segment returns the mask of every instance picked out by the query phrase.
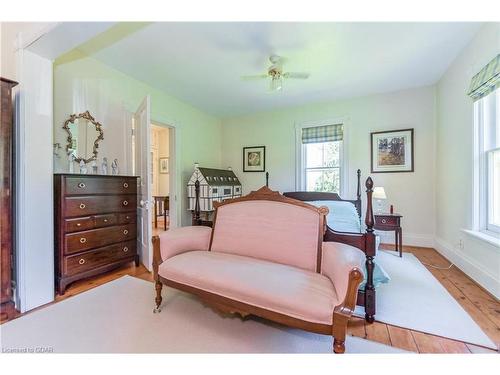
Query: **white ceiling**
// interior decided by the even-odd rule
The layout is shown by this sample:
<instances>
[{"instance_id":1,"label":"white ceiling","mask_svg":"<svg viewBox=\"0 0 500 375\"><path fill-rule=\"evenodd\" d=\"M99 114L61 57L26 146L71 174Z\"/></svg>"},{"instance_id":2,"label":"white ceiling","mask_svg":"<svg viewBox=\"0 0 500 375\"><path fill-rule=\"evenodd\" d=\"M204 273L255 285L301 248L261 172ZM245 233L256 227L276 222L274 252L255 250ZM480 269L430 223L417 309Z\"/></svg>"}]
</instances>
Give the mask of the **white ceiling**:
<instances>
[{"instance_id":1,"label":"white ceiling","mask_svg":"<svg viewBox=\"0 0 500 375\"><path fill-rule=\"evenodd\" d=\"M121 71L215 116L226 117L277 108L392 91L433 84L438 81L453 60L478 31L480 23L215 23L156 23L145 26L112 44L104 42L99 49L82 46L83 51ZM269 64L268 57L273 53L286 57L285 71L304 71L312 74L308 80L286 80L282 92L269 92L267 81L243 81L240 76L265 72Z\"/></svg>"}]
</instances>

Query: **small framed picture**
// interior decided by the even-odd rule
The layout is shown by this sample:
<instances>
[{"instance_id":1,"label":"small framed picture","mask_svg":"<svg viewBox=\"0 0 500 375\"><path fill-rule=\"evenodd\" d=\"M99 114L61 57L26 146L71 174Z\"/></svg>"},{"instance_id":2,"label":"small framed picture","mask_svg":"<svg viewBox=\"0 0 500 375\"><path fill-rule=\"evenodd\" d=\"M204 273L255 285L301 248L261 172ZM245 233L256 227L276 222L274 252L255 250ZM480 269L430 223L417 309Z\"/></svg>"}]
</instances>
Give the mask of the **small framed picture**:
<instances>
[{"instance_id":1,"label":"small framed picture","mask_svg":"<svg viewBox=\"0 0 500 375\"><path fill-rule=\"evenodd\" d=\"M414 172L414 129L403 129L403 130L372 132L371 135L371 173Z\"/></svg>"},{"instance_id":2,"label":"small framed picture","mask_svg":"<svg viewBox=\"0 0 500 375\"><path fill-rule=\"evenodd\" d=\"M162 157L164 158L159 158L160 169L160 173L163 174L168 174L169 172L169 158L167 157Z\"/></svg>"},{"instance_id":3,"label":"small framed picture","mask_svg":"<svg viewBox=\"0 0 500 375\"><path fill-rule=\"evenodd\" d=\"M265 146L255 146L253 147L243 147L243 172L265 172Z\"/></svg>"}]
</instances>

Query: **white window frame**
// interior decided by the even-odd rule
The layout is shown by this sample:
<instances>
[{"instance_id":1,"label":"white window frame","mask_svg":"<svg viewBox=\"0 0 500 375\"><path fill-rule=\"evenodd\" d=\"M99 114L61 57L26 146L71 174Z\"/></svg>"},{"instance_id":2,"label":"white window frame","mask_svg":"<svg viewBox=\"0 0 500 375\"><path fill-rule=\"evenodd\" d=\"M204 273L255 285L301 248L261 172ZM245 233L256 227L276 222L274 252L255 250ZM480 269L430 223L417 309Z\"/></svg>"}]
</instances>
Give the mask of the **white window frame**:
<instances>
[{"instance_id":1,"label":"white window frame","mask_svg":"<svg viewBox=\"0 0 500 375\"><path fill-rule=\"evenodd\" d=\"M500 226L493 223L493 214L490 202L494 201L493 200L493 181L492 183L493 173L491 160L493 157L493 153L500 151L500 147L493 149L489 150L485 155L486 162L485 171L486 176L487 192L486 215L486 230L492 232L496 233L500 235Z\"/></svg>"},{"instance_id":2,"label":"white window frame","mask_svg":"<svg viewBox=\"0 0 500 375\"><path fill-rule=\"evenodd\" d=\"M500 227L491 223L491 211L489 207L492 197L493 192L488 188L491 184L491 172L489 164L489 159L498 148L487 151L485 151L484 144L485 121L492 118L491 114L485 113L484 100L479 100L474 103L474 160L474 165L473 208L473 221L472 230L500 239ZM498 91L496 95L500 95ZM500 108L496 108L497 112Z\"/></svg>"},{"instance_id":3,"label":"white window frame","mask_svg":"<svg viewBox=\"0 0 500 375\"><path fill-rule=\"evenodd\" d=\"M337 118L296 123L295 127L296 149L296 180L295 187L297 191L306 191L306 176L305 151L305 147L302 141L302 129L312 127L317 127L338 124L343 124L343 138L340 153L340 188L339 195L343 196L348 193L349 180L348 165L348 141L349 119L348 117L339 117Z\"/></svg>"}]
</instances>

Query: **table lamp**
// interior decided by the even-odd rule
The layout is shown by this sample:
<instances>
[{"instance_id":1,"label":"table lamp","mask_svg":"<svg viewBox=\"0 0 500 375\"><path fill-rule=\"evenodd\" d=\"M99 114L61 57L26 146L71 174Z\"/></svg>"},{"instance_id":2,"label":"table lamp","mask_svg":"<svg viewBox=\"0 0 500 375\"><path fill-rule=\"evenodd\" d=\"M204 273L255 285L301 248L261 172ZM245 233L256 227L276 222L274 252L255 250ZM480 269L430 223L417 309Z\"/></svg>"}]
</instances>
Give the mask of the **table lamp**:
<instances>
[{"instance_id":1,"label":"table lamp","mask_svg":"<svg viewBox=\"0 0 500 375\"><path fill-rule=\"evenodd\" d=\"M373 191L373 199L376 199L377 203L377 207L376 212L378 213L382 213L382 200L388 199L387 198L384 188L385 187L375 187Z\"/></svg>"}]
</instances>

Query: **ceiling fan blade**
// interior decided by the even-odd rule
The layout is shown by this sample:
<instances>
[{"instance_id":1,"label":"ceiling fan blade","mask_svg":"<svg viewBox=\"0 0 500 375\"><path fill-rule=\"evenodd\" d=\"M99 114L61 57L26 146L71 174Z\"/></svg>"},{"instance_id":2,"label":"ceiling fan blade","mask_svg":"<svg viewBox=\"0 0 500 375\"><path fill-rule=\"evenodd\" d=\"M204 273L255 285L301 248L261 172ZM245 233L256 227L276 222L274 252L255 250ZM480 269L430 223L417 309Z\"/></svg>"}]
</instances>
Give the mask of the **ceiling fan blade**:
<instances>
[{"instance_id":1,"label":"ceiling fan blade","mask_svg":"<svg viewBox=\"0 0 500 375\"><path fill-rule=\"evenodd\" d=\"M309 78L310 74L309 73L299 72L285 72L287 73L283 73L283 77L287 78L300 79L305 79Z\"/></svg>"},{"instance_id":2,"label":"ceiling fan blade","mask_svg":"<svg viewBox=\"0 0 500 375\"><path fill-rule=\"evenodd\" d=\"M241 76L241 79L244 80L254 80L259 79L268 78L268 74L261 74L259 75L251 75Z\"/></svg>"}]
</instances>

